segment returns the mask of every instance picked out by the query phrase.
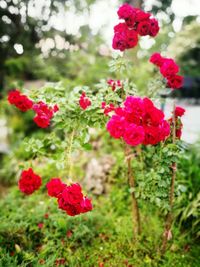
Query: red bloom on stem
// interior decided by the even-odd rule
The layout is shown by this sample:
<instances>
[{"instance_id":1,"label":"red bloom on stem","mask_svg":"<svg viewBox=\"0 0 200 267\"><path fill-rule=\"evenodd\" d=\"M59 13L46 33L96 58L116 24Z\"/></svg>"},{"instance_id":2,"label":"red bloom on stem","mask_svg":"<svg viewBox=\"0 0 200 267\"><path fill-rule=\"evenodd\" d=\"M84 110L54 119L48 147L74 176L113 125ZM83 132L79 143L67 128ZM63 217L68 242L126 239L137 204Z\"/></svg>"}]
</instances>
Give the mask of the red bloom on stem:
<instances>
[{"instance_id":1,"label":"red bloom on stem","mask_svg":"<svg viewBox=\"0 0 200 267\"><path fill-rule=\"evenodd\" d=\"M111 136L117 139L122 138L128 145L135 146L141 144L147 145L149 144L154 145L165 140L169 136L170 132L170 126L168 122L164 119L164 115L162 111L155 107L152 101L148 98L143 99L138 97L128 96L124 102L123 107L119 107L114 110L115 114L111 117L107 124L107 129Z\"/></svg>"},{"instance_id":2,"label":"red bloom on stem","mask_svg":"<svg viewBox=\"0 0 200 267\"><path fill-rule=\"evenodd\" d=\"M25 112L31 109L33 105L33 101L31 100L26 96L21 94L20 91L16 90L12 90L14 91L10 91L8 95L8 100L10 104L14 105L23 112Z\"/></svg>"},{"instance_id":3,"label":"red bloom on stem","mask_svg":"<svg viewBox=\"0 0 200 267\"><path fill-rule=\"evenodd\" d=\"M166 78L170 78L170 77L175 75L179 70L179 66L177 65L173 59L165 59L161 67L160 66L160 71L162 75Z\"/></svg>"},{"instance_id":4,"label":"red bloom on stem","mask_svg":"<svg viewBox=\"0 0 200 267\"><path fill-rule=\"evenodd\" d=\"M93 207L92 206L91 200L89 198L85 197L84 197L81 202L80 204L81 206L81 212L84 213L85 213L92 210Z\"/></svg>"},{"instance_id":5,"label":"red bloom on stem","mask_svg":"<svg viewBox=\"0 0 200 267\"><path fill-rule=\"evenodd\" d=\"M41 177L33 172L32 168L27 169L29 170L23 170L21 174L21 176L18 183L20 191L28 195L32 194L35 191L39 189L42 183Z\"/></svg>"},{"instance_id":6,"label":"red bloom on stem","mask_svg":"<svg viewBox=\"0 0 200 267\"><path fill-rule=\"evenodd\" d=\"M173 89L177 89L182 87L183 85L183 76L177 75L174 75L170 76L167 80L168 84L167 82L168 87L172 88Z\"/></svg>"},{"instance_id":7,"label":"red bloom on stem","mask_svg":"<svg viewBox=\"0 0 200 267\"><path fill-rule=\"evenodd\" d=\"M138 126L133 123L130 123L125 129L125 131L123 137L124 141L128 144L132 146L136 146L142 143L144 139L144 131L142 126Z\"/></svg>"},{"instance_id":8,"label":"red bloom on stem","mask_svg":"<svg viewBox=\"0 0 200 267\"><path fill-rule=\"evenodd\" d=\"M153 53L150 58L150 62L157 66L157 67L161 67L164 61L164 59L161 55L160 53Z\"/></svg>"},{"instance_id":9,"label":"red bloom on stem","mask_svg":"<svg viewBox=\"0 0 200 267\"><path fill-rule=\"evenodd\" d=\"M150 35L149 34L150 28L150 24L148 20L144 20L144 21L139 22L137 26L137 33L142 36Z\"/></svg>"},{"instance_id":10,"label":"red bloom on stem","mask_svg":"<svg viewBox=\"0 0 200 267\"><path fill-rule=\"evenodd\" d=\"M81 97L80 95L79 103L80 107L84 110L86 110L91 104L91 102L89 98L87 96L86 98L86 93L84 92L83 91Z\"/></svg>"},{"instance_id":11,"label":"red bloom on stem","mask_svg":"<svg viewBox=\"0 0 200 267\"><path fill-rule=\"evenodd\" d=\"M41 229L43 228L44 224L45 223L38 223L38 228Z\"/></svg>"},{"instance_id":12,"label":"red bloom on stem","mask_svg":"<svg viewBox=\"0 0 200 267\"><path fill-rule=\"evenodd\" d=\"M107 125L107 129L110 134L113 138L118 139L122 137L124 133L125 129L125 126L126 122L124 117L117 115L113 115L109 121L108 121Z\"/></svg>"},{"instance_id":13,"label":"red bloom on stem","mask_svg":"<svg viewBox=\"0 0 200 267\"><path fill-rule=\"evenodd\" d=\"M65 210L65 211L68 215L73 216L78 215L78 214L87 212L92 210L92 205L90 199L87 199L89 198L83 196L81 186L78 184L73 184L71 185L66 187L63 191L58 197L58 204L60 209Z\"/></svg>"},{"instance_id":14,"label":"red bloom on stem","mask_svg":"<svg viewBox=\"0 0 200 267\"><path fill-rule=\"evenodd\" d=\"M56 104L53 108L48 106L47 104L42 101L41 101L36 104L34 104L32 109L35 111L36 115L33 120L38 126L42 128L46 128L50 125L50 121L52 118L54 113L58 111L59 109L57 105Z\"/></svg>"},{"instance_id":15,"label":"red bloom on stem","mask_svg":"<svg viewBox=\"0 0 200 267\"><path fill-rule=\"evenodd\" d=\"M154 19L150 19L149 22L149 35L153 37L154 37L158 34L160 27L159 29L158 21L157 20L153 18Z\"/></svg>"},{"instance_id":16,"label":"red bloom on stem","mask_svg":"<svg viewBox=\"0 0 200 267\"><path fill-rule=\"evenodd\" d=\"M175 116L178 117L182 117L184 115L185 111L185 109L179 106L178 105L175 109Z\"/></svg>"},{"instance_id":17,"label":"red bloom on stem","mask_svg":"<svg viewBox=\"0 0 200 267\"><path fill-rule=\"evenodd\" d=\"M136 13L133 7L126 3L121 6L120 7L117 12L118 15L120 19L124 19L127 25L127 26L132 27L134 27L135 21Z\"/></svg>"},{"instance_id":18,"label":"red bloom on stem","mask_svg":"<svg viewBox=\"0 0 200 267\"><path fill-rule=\"evenodd\" d=\"M150 18L151 14L149 13L147 13L142 10L138 8L134 8L134 9L136 13L135 21L138 22L145 21L143 20L148 20Z\"/></svg>"},{"instance_id":19,"label":"red bloom on stem","mask_svg":"<svg viewBox=\"0 0 200 267\"><path fill-rule=\"evenodd\" d=\"M52 178L46 185L48 191L48 195L54 197L58 198L59 194L61 194L65 188L66 187L66 183L65 185L59 178Z\"/></svg>"},{"instance_id":20,"label":"red bloom on stem","mask_svg":"<svg viewBox=\"0 0 200 267\"><path fill-rule=\"evenodd\" d=\"M120 23L114 27L114 36L112 45L113 49L123 51L126 49L132 48L137 45L138 39L137 32L134 30L130 30L125 23Z\"/></svg>"}]
</instances>

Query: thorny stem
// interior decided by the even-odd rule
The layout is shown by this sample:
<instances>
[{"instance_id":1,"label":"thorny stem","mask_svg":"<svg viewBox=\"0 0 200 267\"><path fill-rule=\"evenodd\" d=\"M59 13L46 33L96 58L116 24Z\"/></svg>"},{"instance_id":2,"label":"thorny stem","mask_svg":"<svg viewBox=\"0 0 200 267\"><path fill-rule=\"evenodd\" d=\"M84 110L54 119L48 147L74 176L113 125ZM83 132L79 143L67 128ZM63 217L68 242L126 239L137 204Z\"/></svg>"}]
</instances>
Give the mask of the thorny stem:
<instances>
[{"instance_id":1,"label":"thorny stem","mask_svg":"<svg viewBox=\"0 0 200 267\"><path fill-rule=\"evenodd\" d=\"M174 187L176 175L176 162L173 162L171 168L172 170L171 183L169 195L169 203L170 209L168 213L166 218L165 229L164 229L162 245L161 249L161 253L164 254L166 250L167 246L167 242L171 237L171 230L173 219L173 212L174 194ZM175 100L174 103L173 110L172 127L172 143L175 144L176 138L176 127L175 108Z\"/></svg>"},{"instance_id":2,"label":"thorny stem","mask_svg":"<svg viewBox=\"0 0 200 267\"><path fill-rule=\"evenodd\" d=\"M128 170L128 179L131 190L132 206L133 225L133 231L134 237L135 237L141 233L140 217L138 204L137 199L136 199L134 190L135 188L135 178L133 174L131 166L131 161L130 148L126 143L125 145L125 156L127 160Z\"/></svg>"}]
</instances>

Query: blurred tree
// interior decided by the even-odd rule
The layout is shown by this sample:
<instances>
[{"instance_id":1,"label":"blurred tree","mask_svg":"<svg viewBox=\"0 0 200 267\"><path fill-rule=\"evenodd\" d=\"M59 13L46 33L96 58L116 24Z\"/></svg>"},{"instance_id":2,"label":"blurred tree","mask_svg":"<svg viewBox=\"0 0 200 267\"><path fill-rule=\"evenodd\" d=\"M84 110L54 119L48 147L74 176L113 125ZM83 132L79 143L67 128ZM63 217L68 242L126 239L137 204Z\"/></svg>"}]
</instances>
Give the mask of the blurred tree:
<instances>
[{"instance_id":1,"label":"blurred tree","mask_svg":"<svg viewBox=\"0 0 200 267\"><path fill-rule=\"evenodd\" d=\"M45 36L50 36L52 32L51 31L53 27L49 23L52 16L56 15L61 9L65 9L65 3L68 1L60 0L37 1L35 0L0 0L0 90L2 90L4 84L5 74L5 63L7 59L13 57L17 57L22 54L29 54L30 57L34 58L34 56L40 53L40 49L35 46L39 41L39 40ZM71 37L64 32L62 32L62 36L69 41ZM55 28L53 33L55 34Z\"/></svg>"}]
</instances>

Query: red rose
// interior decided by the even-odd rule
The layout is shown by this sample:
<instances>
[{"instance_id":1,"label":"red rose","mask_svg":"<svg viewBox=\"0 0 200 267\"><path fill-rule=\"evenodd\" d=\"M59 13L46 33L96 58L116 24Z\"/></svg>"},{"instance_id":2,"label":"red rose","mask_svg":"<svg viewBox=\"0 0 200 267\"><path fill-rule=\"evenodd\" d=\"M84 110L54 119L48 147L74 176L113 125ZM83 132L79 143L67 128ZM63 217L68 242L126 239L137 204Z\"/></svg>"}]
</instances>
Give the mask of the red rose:
<instances>
[{"instance_id":1,"label":"red rose","mask_svg":"<svg viewBox=\"0 0 200 267\"><path fill-rule=\"evenodd\" d=\"M78 184L72 184L71 186L67 186L63 191L61 194L61 196L64 200L67 203L71 205L77 204L81 202L83 197L83 195L81 191L81 186Z\"/></svg>"},{"instance_id":2,"label":"red rose","mask_svg":"<svg viewBox=\"0 0 200 267\"><path fill-rule=\"evenodd\" d=\"M8 96L8 100L10 104L14 105L23 112L25 112L31 109L33 105L32 99L31 101L27 96L23 95L17 90L12 90L14 91L9 92Z\"/></svg>"},{"instance_id":3,"label":"red rose","mask_svg":"<svg viewBox=\"0 0 200 267\"><path fill-rule=\"evenodd\" d=\"M129 27L133 27L135 23L135 19L136 15L135 11L133 7L126 3L121 6L120 7L117 12L118 15L120 19L124 19L126 23Z\"/></svg>"},{"instance_id":4,"label":"red rose","mask_svg":"<svg viewBox=\"0 0 200 267\"><path fill-rule=\"evenodd\" d=\"M142 36L144 36L149 35L150 25L149 20L145 20L140 22L139 22L137 26L137 33Z\"/></svg>"},{"instance_id":5,"label":"red rose","mask_svg":"<svg viewBox=\"0 0 200 267\"><path fill-rule=\"evenodd\" d=\"M153 37L154 37L158 34L160 27L159 29L158 21L155 19L150 19L149 22L149 35Z\"/></svg>"},{"instance_id":6,"label":"red rose","mask_svg":"<svg viewBox=\"0 0 200 267\"><path fill-rule=\"evenodd\" d=\"M48 195L54 197L56 197L57 198L62 192L65 188L66 187L66 183L65 185L59 178L52 178L46 185L48 191Z\"/></svg>"},{"instance_id":7,"label":"red rose","mask_svg":"<svg viewBox=\"0 0 200 267\"><path fill-rule=\"evenodd\" d=\"M125 118L117 115L113 115L109 121L108 121L107 125L107 129L110 134L113 138L118 139L122 137L124 133L125 129Z\"/></svg>"},{"instance_id":8,"label":"red rose","mask_svg":"<svg viewBox=\"0 0 200 267\"><path fill-rule=\"evenodd\" d=\"M140 22L146 20L148 20L150 18L151 14L149 13L147 13L141 10L141 9L136 8L134 9L136 13L135 21L138 22Z\"/></svg>"},{"instance_id":9,"label":"red rose","mask_svg":"<svg viewBox=\"0 0 200 267\"><path fill-rule=\"evenodd\" d=\"M85 213L92 210L93 206L92 208L92 204L90 199L86 197L85 196L80 204L81 206L81 212L84 213Z\"/></svg>"},{"instance_id":10,"label":"red rose","mask_svg":"<svg viewBox=\"0 0 200 267\"><path fill-rule=\"evenodd\" d=\"M136 146L142 143L144 139L144 132L143 127L135 125L136 124L131 123L126 125L128 126L125 129L124 136L123 134L124 141L128 144L132 146Z\"/></svg>"},{"instance_id":11,"label":"red rose","mask_svg":"<svg viewBox=\"0 0 200 267\"><path fill-rule=\"evenodd\" d=\"M160 53L156 53L152 54L150 58L150 62L157 66L157 67L161 67L164 61L164 60Z\"/></svg>"},{"instance_id":12,"label":"red rose","mask_svg":"<svg viewBox=\"0 0 200 267\"><path fill-rule=\"evenodd\" d=\"M127 33L127 49L128 49L132 48L136 46L138 42L138 36L136 31L134 30L129 30Z\"/></svg>"},{"instance_id":13,"label":"red rose","mask_svg":"<svg viewBox=\"0 0 200 267\"><path fill-rule=\"evenodd\" d=\"M162 75L166 78L170 78L176 74L179 70L179 66L177 65L173 59L164 59L164 61L161 67L160 66L160 71Z\"/></svg>"},{"instance_id":14,"label":"red rose","mask_svg":"<svg viewBox=\"0 0 200 267\"><path fill-rule=\"evenodd\" d=\"M138 97L128 96L124 102L124 105L125 117L127 121L133 123L140 124L141 121L144 114L144 107L142 99Z\"/></svg>"},{"instance_id":15,"label":"red rose","mask_svg":"<svg viewBox=\"0 0 200 267\"><path fill-rule=\"evenodd\" d=\"M183 76L177 75L171 75L167 80L168 84L167 82L167 86L173 89L177 89L183 86Z\"/></svg>"},{"instance_id":16,"label":"red rose","mask_svg":"<svg viewBox=\"0 0 200 267\"><path fill-rule=\"evenodd\" d=\"M44 115L39 115L35 116L33 120L39 127L43 128L47 128L50 124L50 120L48 116Z\"/></svg>"},{"instance_id":17,"label":"red rose","mask_svg":"<svg viewBox=\"0 0 200 267\"><path fill-rule=\"evenodd\" d=\"M20 94L21 94L19 90L13 90L8 93L8 98L7 98L9 102L9 103L13 105L14 104L15 106L15 104L18 100L20 96Z\"/></svg>"},{"instance_id":18,"label":"red rose","mask_svg":"<svg viewBox=\"0 0 200 267\"><path fill-rule=\"evenodd\" d=\"M28 195L32 194L35 191L40 188L40 187L42 183L41 177L34 173L31 167L27 170L23 170L21 174L21 176L18 183L20 191Z\"/></svg>"},{"instance_id":19,"label":"red rose","mask_svg":"<svg viewBox=\"0 0 200 267\"><path fill-rule=\"evenodd\" d=\"M185 111L185 109L179 106L178 105L175 109L175 116L178 117L182 117L184 115Z\"/></svg>"},{"instance_id":20,"label":"red rose","mask_svg":"<svg viewBox=\"0 0 200 267\"><path fill-rule=\"evenodd\" d=\"M85 93L84 91L80 97L79 102L80 107L84 110L86 110L91 104L91 102L89 98L87 98Z\"/></svg>"}]
</instances>

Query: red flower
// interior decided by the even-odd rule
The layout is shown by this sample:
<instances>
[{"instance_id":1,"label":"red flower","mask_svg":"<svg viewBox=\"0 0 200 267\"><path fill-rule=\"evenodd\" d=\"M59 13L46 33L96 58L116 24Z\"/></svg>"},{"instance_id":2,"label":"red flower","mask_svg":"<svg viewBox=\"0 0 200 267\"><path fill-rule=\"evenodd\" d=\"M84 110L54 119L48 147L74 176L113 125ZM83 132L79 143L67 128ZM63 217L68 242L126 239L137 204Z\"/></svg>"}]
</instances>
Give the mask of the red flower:
<instances>
[{"instance_id":1,"label":"red flower","mask_svg":"<svg viewBox=\"0 0 200 267\"><path fill-rule=\"evenodd\" d=\"M123 134L124 141L128 144L132 146L136 146L142 143L144 139L144 132L143 127L135 125L136 124L130 123L125 129L124 136Z\"/></svg>"},{"instance_id":2,"label":"red flower","mask_svg":"<svg viewBox=\"0 0 200 267\"><path fill-rule=\"evenodd\" d=\"M158 34L160 27L159 29L158 21L155 19L150 19L149 22L149 35L153 37L154 37Z\"/></svg>"},{"instance_id":3,"label":"red flower","mask_svg":"<svg viewBox=\"0 0 200 267\"><path fill-rule=\"evenodd\" d=\"M160 53L153 53L150 58L150 62L157 66L157 67L161 67L164 61L164 60Z\"/></svg>"},{"instance_id":4,"label":"red flower","mask_svg":"<svg viewBox=\"0 0 200 267\"><path fill-rule=\"evenodd\" d=\"M52 118L54 113L58 111L59 109L57 105L56 105L52 108L47 105L47 104L42 101L41 101L36 104L34 104L32 109L36 112L36 115L33 120L38 126L42 128L46 128L50 125L50 121Z\"/></svg>"},{"instance_id":5,"label":"red flower","mask_svg":"<svg viewBox=\"0 0 200 267\"><path fill-rule=\"evenodd\" d=\"M42 115L41 116L37 115L38 116L35 116L33 120L39 127L43 128L47 128L50 124L50 120L48 116Z\"/></svg>"},{"instance_id":6,"label":"red flower","mask_svg":"<svg viewBox=\"0 0 200 267\"><path fill-rule=\"evenodd\" d=\"M166 80L168 81L167 86L173 89L177 89L183 86L183 76L177 75L173 75L171 76Z\"/></svg>"},{"instance_id":7,"label":"red flower","mask_svg":"<svg viewBox=\"0 0 200 267\"><path fill-rule=\"evenodd\" d=\"M32 194L35 191L40 188L40 187L42 183L41 177L34 173L32 169L33 168L30 168L27 170L22 171L20 179L18 183L20 191L28 195Z\"/></svg>"},{"instance_id":8,"label":"red flower","mask_svg":"<svg viewBox=\"0 0 200 267\"><path fill-rule=\"evenodd\" d=\"M137 26L137 33L142 36L144 36L149 35L150 27L150 25L149 20L146 20L139 22Z\"/></svg>"},{"instance_id":9,"label":"red flower","mask_svg":"<svg viewBox=\"0 0 200 267\"><path fill-rule=\"evenodd\" d=\"M91 103L90 99L86 97L86 93L84 91L80 97L79 102L80 107L84 110L86 110L91 104Z\"/></svg>"},{"instance_id":10,"label":"red flower","mask_svg":"<svg viewBox=\"0 0 200 267\"><path fill-rule=\"evenodd\" d=\"M59 178L52 178L46 185L48 191L48 195L54 197L58 198L59 194L61 194L65 188L66 187L66 183L65 185Z\"/></svg>"},{"instance_id":11,"label":"red flower","mask_svg":"<svg viewBox=\"0 0 200 267\"><path fill-rule=\"evenodd\" d=\"M27 96L23 95L17 90L12 90L14 91L9 92L8 96L8 100L10 104L14 105L23 112L25 112L31 109L33 105L32 99L31 101Z\"/></svg>"},{"instance_id":12,"label":"red flower","mask_svg":"<svg viewBox=\"0 0 200 267\"><path fill-rule=\"evenodd\" d=\"M107 129L110 134L113 138L118 139L122 137L124 133L125 129L125 123L126 125L125 119L124 117L117 115L113 115L109 121L108 121L107 125Z\"/></svg>"},{"instance_id":13,"label":"red flower","mask_svg":"<svg viewBox=\"0 0 200 267\"><path fill-rule=\"evenodd\" d=\"M140 22L146 20L148 20L150 18L151 14L149 13L147 13L141 10L141 9L136 8L134 9L136 13L135 21L138 22Z\"/></svg>"},{"instance_id":14,"label":"red flower","mask_svg":"<svg viewBox=\"0 0 200 267\"><path fill-rule=\"evenodd\" d=\"M162 75L166 78L170 78L170 77L175 75L179 70L179 66L177 65L173 59L164 59L164 61L161 67L160 66L160 71Z\"/></svg>"},{"instance_id":15,"label":"red flower","mask_svg":"<svg viewBox=\"0 0 200 267\"><path fill-rule=\"evenodd\" d=\"M68 186L62 191L61 196L64 200L67 203L71 205L79 204L82 200L83 199L83 195L81 191L81 187L78 183L76 184L77 183L73 184L69 186Z\"/></svg>"},{"instance_id":16,"label":"red flower","mask_svg":"<svg viewBox=\"0 0 200 267\"><path fill-rule=\"evenodd\" d=\"M41 229L43 228L44 224L45 223L38 223L38 228Z\"/></svg>"},{"instance_id":17,"label":"red flower","mask_svg":"<svg viewBox=\"0 0 200 267\"><path fill-rule=\"evenodd\" d=\"M120 19L124 19L127 25L127 26L132 27L134 27L136 14L134 8L128 4L126 3L121 6L120 7L117 12L118 15Z\"/></svg>"},{"instance_id":18,"label":"red flower","mask_svg":"<svg viewBox=\"0 0 200 267\"><path fill-rule=\"evenodd\" d=\"M69 230L66 232L66 235L69 239L71 237L73 233L71 232L73 231Z\"/></svg>"},{"instance_id":19,"label":"red flower","mask_svg":"<svg viewBox=\"0 0 200 267\"><path fill-rule=\"evenodd\" d=\"M175 116L178 117L182 117L184 115L185 111L185 109L179 106L178 105L175 109Z\"/></svg>"},{"instance_id":20,"label":"red flower","mask_svg":"<svg viewBox=\"0 0 200 267\"><path fill-rule=\"evenodd\" d=\"M112 45L113 49L114 49L118 50L123 51L126 49L132 48L137 45L138 41L138 39L137 32L134 30L129 30L129 29L125 23L120 23L114 27L114 32L115 32Z\"/></svg>"},{"instance_id":21,"label":"red flower","mask_svg":"<svg viewBox=\"0 0 200 267\"><path fill-rule=\"evenodd\" d=\"M122 88L122 84L120 80L115 81L111 79L110 78L107 82L107 84L111 86L113 91L115 91L116 87Z\"/></svg>"},{"instance_id":22,"label":"red flower","mask_svg":"<svg viewBox=\"0 0 200 267\"><path fill-rule=\"evenodd\" d=\"M124 107L119 107L114 110L115 114L111 117L107 124L107 129L111 136L117 139L122 138L128 145L135 146L140 144L144 144L146 145L150 144L154 145L160 142L165 140L170 133L170 126L168 122L164 119L164 115L162 111L156 108L151 100L147 98L142 99L138 97L128 96L123 103Z\"/></svg>"},{"instance_id":23,"label":"red flower","mask_svg":"<svg viewBox=\"0 0 200 267\"><path fill-rule=\"evenodd\" d=\"M81 212L84 213L85 213L92 210L93 207L92 206L91 200L89 198L85 197L84 197L81 202L80 204L81 206Z\"/></svg>"}]
</instances>

